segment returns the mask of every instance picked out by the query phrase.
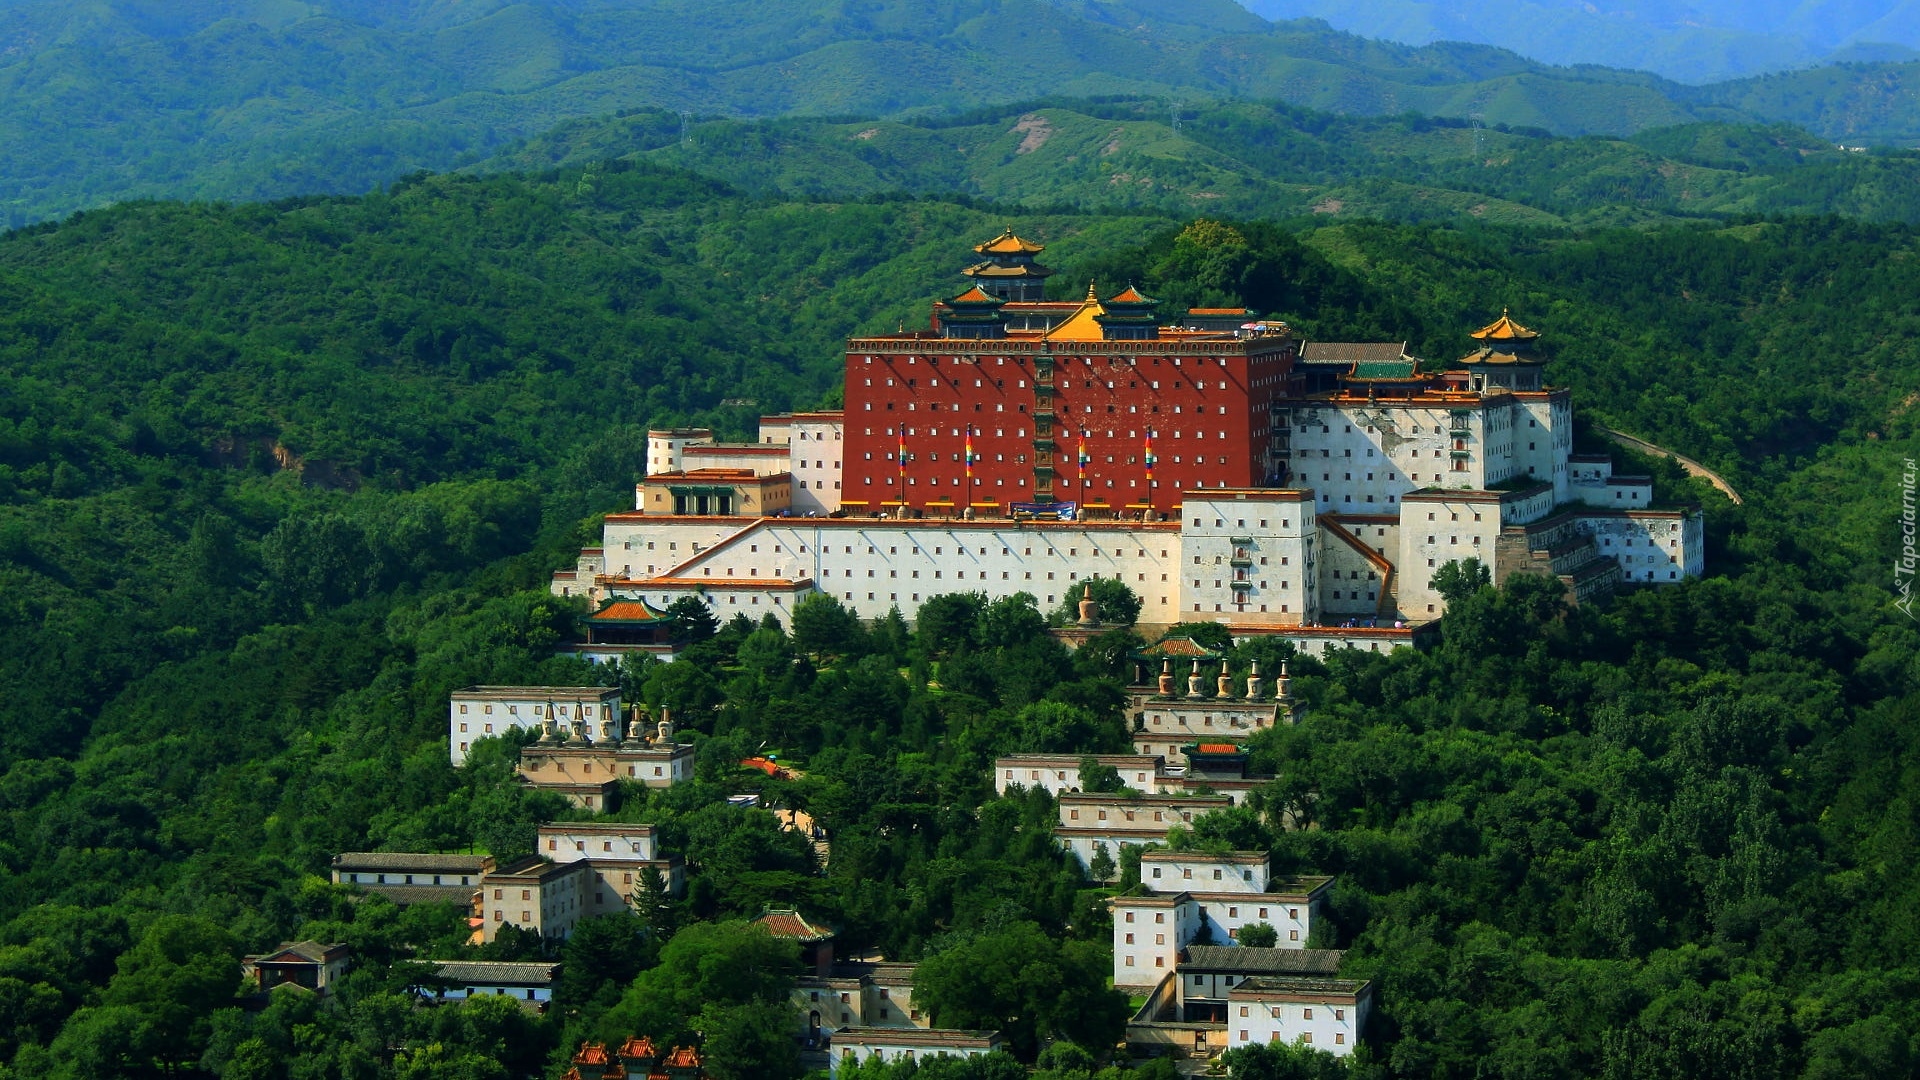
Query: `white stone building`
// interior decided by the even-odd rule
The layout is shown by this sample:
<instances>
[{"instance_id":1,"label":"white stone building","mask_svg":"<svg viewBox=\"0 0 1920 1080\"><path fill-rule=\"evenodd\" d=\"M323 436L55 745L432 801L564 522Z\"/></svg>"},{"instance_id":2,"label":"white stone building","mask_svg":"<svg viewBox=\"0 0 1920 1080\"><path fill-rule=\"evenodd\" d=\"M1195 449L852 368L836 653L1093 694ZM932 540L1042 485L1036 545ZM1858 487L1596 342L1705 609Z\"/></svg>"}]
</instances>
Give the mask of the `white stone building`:
<instances>
[{"instance_id":1,"label":"white stone building","mask_svg":"<svg viewBox=\"0 0 1920 1080\"><path fill-rule=\"evenodd\" d=\"M556 863L586 863L600 879L590 889L585 901L590 914L604 914L625 908L649 874L658 874L669 895L682 895L685 887L684 865L679 859L667 857L657 850L654 826L624 823L556 822L539 827L536 847L542 856Z\"/></svg>"},{"instance_id":2,"label":"white stone building","mask_svg":"<svg viewBox=\"0 0 1920 1080\"><path fill-rule=\"evenodd\" d=\"M1076 793L1081 789L1081 762L1089 756L1101 764L1115 768L1125 786L1143 793L1155 793L1161 778L1162 759L1156 756L1099 754L1089 755L1052 754L1023 754L997 758L994 768L996 794L1004 795L1011 787L1043 788L1051 794Z\"/></svg>"},{"instance_id":3,"label":"white stone building","mask_svg":"<svg viewBox=\"0 0 1920 1080\"><path fill-rule=\"evenodd\" d=\"M905 1061L925 1062L930 1059L943 1056L972 1057L989 1054L1005 1046L1006 1042L998 1032L962 1030L907 1028L848 1028L832 1033L833 1075L838 1076L843 1068L876 1058L889 1063Z\"/></svg>"},{"instance_id":4,"label":"white stone building","mask_svg":"<svg viewBox=\"0 0 1920 1080\"><path fill-rule=\"evenodd\" d=\"M558 863L531 856L509 866L489 872L482 878L474 916L481 922L475 936L481 941L492 942L508 924L550 938L566 938L580 919L596 914L589 902L601 880L586 861Z\"/></svg>"},{"instance_id":5,"label":"white stone building","mask_svg":"<svg viewBox=\"0 0 1920 1080\"><path fill-rule=\"evenodd\" d=\"M544 961L435 961L435 972L447 985L430 990L414 988L420 995L436 1001L460 1001L471 997L492 996L508 997L542 1010L550 1003L554 984L558 977L560 964Z\"/></svg>"},{"instance_id":6,"label":"white stone building","mask_svg":"<svg viewBox=\"0 0 1920 1080\"><path fill-rule=\"evenodd\" d=\"M1259 1042L1282 1042L1298 1044L1342 1056L1352 1053L1372 1008L1373 986L1368 981L1306 976L1256 976L1240 982L1228 994L1230 1047Z\"/></svg>"},{"instance_id":7,"label":"white stone building","mask_svg":"<svg viewBox=\"0 0 1920 1080\"><path fill-rule=\"evenodd\" d=\"M1506 317L1474 333L1475 350L1442 371L1406 355L1403 345L1309 344L1288 376L1245 389L1258 396L1257 451L1273 487L1186 489L1171 510L1040 518L993 499L949 517L890 517L881 504L840 498L840 487L855 465L868 474L884 463L848 461L842 413L800 413L765 418L758 444L718 445L704 428L649 432L650 473L723 466L791 480L790 500L765 514L674 514L640 501L635 512L607 516L601 543L553 578L555 594L642 599L659 607L689 595L706 601L718 617L789 612L804 596L827 592L869 620L897 607L909 619L931 595L978 590L994 600L1025 591L1050 608L1092 576L1122 580L1144 601L1140 621L1149 626L1196 620L1224 622L1237 634L1278 633L1311 654L1348 646L1377 651L1414 642L1419 628L1444 613L1432 576L1450 562L1478 558L1499 584L1516 572L1551 575L1576 602L1604 597L1621 584L1671 584L1703 573L1703 517L1696 507L1655 507L1648 478L1615 476L1607 458L1573 454L1570 391L1546 385L1533 332ZM1068 453L1055 442L1034 460L1050 485ZM1012 396L1039 394L1021 379ZM832 517L846 507L863 516Z\"/></svg>"},{"instance_id":8,"label":"white stone building","mask_svg":"<svg viewBox=\"0 0 1920 1080\"><path fill-rule=\"evenodd\" d=\"M1261 924L1275 928L1277 949L1306 949L1315 921L1322 912L1334 879L1324 876L1270 877L1265 854L1245 852L1221 857L1189 852L1154 851L1142 855L1140 891L1116 896L1109 902L1114 914L1114 985L1141 988L1157 985L1168 973L1178 971L1181 953L1192 945L1234 946L1245 926ZM1162 912L1173 912L1177 918L1163 918ZM1144 929L1150 921L1156 929Z\"/></svg>"},{"instance_id":9,"label":"white stone building","mask_svg":"<svg viewBox=\"0 0 1920 1080\"><path fill-rule=\"evenodd\" d=\"M457 767L465 762L471 743L482 738L504 735L512 731L537 728L548 714L558 709L570 719L577 714L585 722L591 736L602 741L620 738L621 696L618 687L474 686L450 693L449 746L451 762Z\"/></svg>"},{"instance_id":10,"label":"white stone building","mask_svg":"<svg viewBox=\"0 0 1920 1080\"><path fill-rule=\"evenodd\" d=\"M1116 794L1066 793L1056 797L1058 820L1054 838L1085 866L1091 865L1097 853L1104 850L1110 859L1118 860L1120 847L1163 841L1171 827L1190 826L1195 819L1233 804L1227 796L1210 794L1125 796Z\"/></svg>"}]
</instances>

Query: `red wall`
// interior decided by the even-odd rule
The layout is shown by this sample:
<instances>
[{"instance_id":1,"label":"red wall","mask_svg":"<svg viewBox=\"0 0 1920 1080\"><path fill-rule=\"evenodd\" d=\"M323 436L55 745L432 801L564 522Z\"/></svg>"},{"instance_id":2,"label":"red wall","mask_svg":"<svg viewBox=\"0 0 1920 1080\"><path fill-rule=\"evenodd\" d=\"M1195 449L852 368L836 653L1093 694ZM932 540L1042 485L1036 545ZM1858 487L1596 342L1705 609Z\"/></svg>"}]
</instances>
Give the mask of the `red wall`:
<instances>
[{"instance_id":1,"label":"red wall","mask_svg":"<svg viewBox=\"0 0 1920 1080\"><path fill-rule=\"evenodd\" d=\"M1181 356L1178 341L1141 342L1138 356L1080 356L1064 341L1054 364L1055 498L1064 502L1150 503L1165 510L1189 487L1255 487L1265 480L1269 399L1283 388L1291 354ZM846 390L846 444L843 502L865 500L872 508L900 499L917 508L943 497L959 507L970 501L961 456L969 423L977 456L970 500L1006 503L1034 500L1035 378L1031 356L969 356L935 351L848 354ZM895 459L896 427L907 428L906 486ZM1142 463L1148 429L1158 462L1151 490ZM1083 428L1090 462L1083 476L1076 462ZM915 345L937 351L945 343L929 340Z\"/></svg>"}]
</instances>

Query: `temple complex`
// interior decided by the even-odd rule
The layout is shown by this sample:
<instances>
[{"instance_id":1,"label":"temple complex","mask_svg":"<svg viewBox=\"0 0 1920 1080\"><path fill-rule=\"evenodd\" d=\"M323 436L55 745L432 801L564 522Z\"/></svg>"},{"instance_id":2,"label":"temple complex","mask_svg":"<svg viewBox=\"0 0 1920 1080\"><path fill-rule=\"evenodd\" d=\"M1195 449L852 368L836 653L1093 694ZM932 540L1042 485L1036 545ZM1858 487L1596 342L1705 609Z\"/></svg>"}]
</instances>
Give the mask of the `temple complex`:
<instances>
[{"instance_id":1,"label":"temple complex","mask_svg":"<svg viewBox=\"0 0 1920 1080\"><path fill-rule=\"evenodd\" d=\"M1045 300L1044 247L1009 230L975 247L964 290L932 304L928 327L848 340L842 411L765 417L759 442L725 445L695 428L653 431L633 511L606 516L602 543L553 578L553 592L595 601L594 659L662 648L649 621L674 600L694 595L721 617L787 613L809 594L831 594L864 619L898 608L910 620L925 599L947 592L1031 593L1045 609L1081 594L1090 578L1121 580L1142 600L1141 625L1217 621L1236 637L1275 633L1310 654L1344 646L1376 650L1412 643L1445 612L1437 574L1473 559L1498 583L1519 572L1556 578L1572 603L1602 599L1621 587L1669 584L1703 573L1703 516L1695 505L1656 505L1649 477L1616 475L1607 456L1574 454L1571 392L1550 382L1543 335L1507 313L1465 334L1459 359L1434 362L1410 354L1405 342L1305 342L1283 321L1237 308L1173 311L1138 288L1089 285L1080 300ZM1140 675L1133 712L1157 698L1167 734L1228 743L1235 722L1255 727L1276 705L1240 687L1254 672L1217 672L1213 658L1191 657ZM1234 692L1181 692L1194 676L1228 680ZM1175 694L1148 684L1172 673Z\"/></svg>"}]
</instances>

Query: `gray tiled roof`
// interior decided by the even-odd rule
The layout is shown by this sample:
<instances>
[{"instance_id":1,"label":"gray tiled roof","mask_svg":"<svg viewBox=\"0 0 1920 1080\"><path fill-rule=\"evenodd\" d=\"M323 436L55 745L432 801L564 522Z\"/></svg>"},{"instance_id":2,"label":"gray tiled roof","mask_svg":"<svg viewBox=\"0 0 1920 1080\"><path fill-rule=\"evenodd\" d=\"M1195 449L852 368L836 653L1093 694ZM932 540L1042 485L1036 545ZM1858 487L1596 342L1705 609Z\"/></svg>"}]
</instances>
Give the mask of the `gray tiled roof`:
<instances>
[{"instance_id":1,"label":"gray tiled roof","mask_svg":"<svg viewBox=\"0 0 1920 1080\"><path fill-rule=\"evenodd\" d=\"M1228 946L1195 946L1187 948L1187 957L1179 966L1183 972L1198 970L1251 975L1331 975L1337 972L1342 953L1338 950L1259 948Z\"/></svg>"},{"instance_id":2,"label":"gray tiled roof","mask_svg":"<svg viewBox=\"0 0 1920 1080\"><path fill-rule=\"evenodd\" d=\"M1399 361L1405 356L1406 342L1393 343L1309 342L1302 347L1300 362L1307 364L1348 365L1355 363Z\"/></svg>"},{"instance_id":3,"label":"gray tiled roof","mask_svg":"<svg viewBox=\"0 0 1920 1080\"><path fill-rule=\"evenodd\" d=\"M465 985L522 985L535 986L551 984L557 977L561 965L550 962L457 961L436 962L437 973L444 978Z\"/></svg>"},{"instance_id":4,"label":"gray tiled roof","mask_svg":"<svg viewBox=\"0 0 1920 1080\"><path fill-rule=\"evenodd\" d=\"M348 852L335 855L332 861L333 869L349 870L452 872L479 873L487 860L486 856L474 855L383 852Z\"/></svg>"},{"instance_id":5,"label":"gray tiled roof","mask_svg":"<svg viewBox=\"0 0 1920 1080\"><path fill-rule=\"evenodd\" d=\"M360 887L371 893L382 896L401 906L414 904L445 903L464 905L470 902L477 885L462 886L457 884L449 886L417 885L383 885L375 883L358 883Z\"/></svg>"}]
</instances>

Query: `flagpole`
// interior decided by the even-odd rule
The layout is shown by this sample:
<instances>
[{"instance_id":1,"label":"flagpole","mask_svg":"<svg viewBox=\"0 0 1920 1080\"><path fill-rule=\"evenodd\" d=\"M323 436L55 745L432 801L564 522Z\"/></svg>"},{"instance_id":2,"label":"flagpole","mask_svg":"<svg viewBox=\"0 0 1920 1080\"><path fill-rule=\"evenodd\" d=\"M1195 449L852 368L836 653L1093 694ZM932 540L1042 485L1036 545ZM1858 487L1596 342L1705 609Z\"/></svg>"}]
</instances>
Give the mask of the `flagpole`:
<instances>
[{"instance_id":1,"label":"flagpole","mask_svg":"<svg viewBox=\"0 0 1920 1080\"><path fill-rule=\"evenodd\" d=\"M963 517L970 512L973 504L974 484L974 475L973 471L974 453L972 445L972 426L970 422L966 428L966 433L963 452L966 480L966 496L967 506Z\"/></svg>"}]
</instances>

